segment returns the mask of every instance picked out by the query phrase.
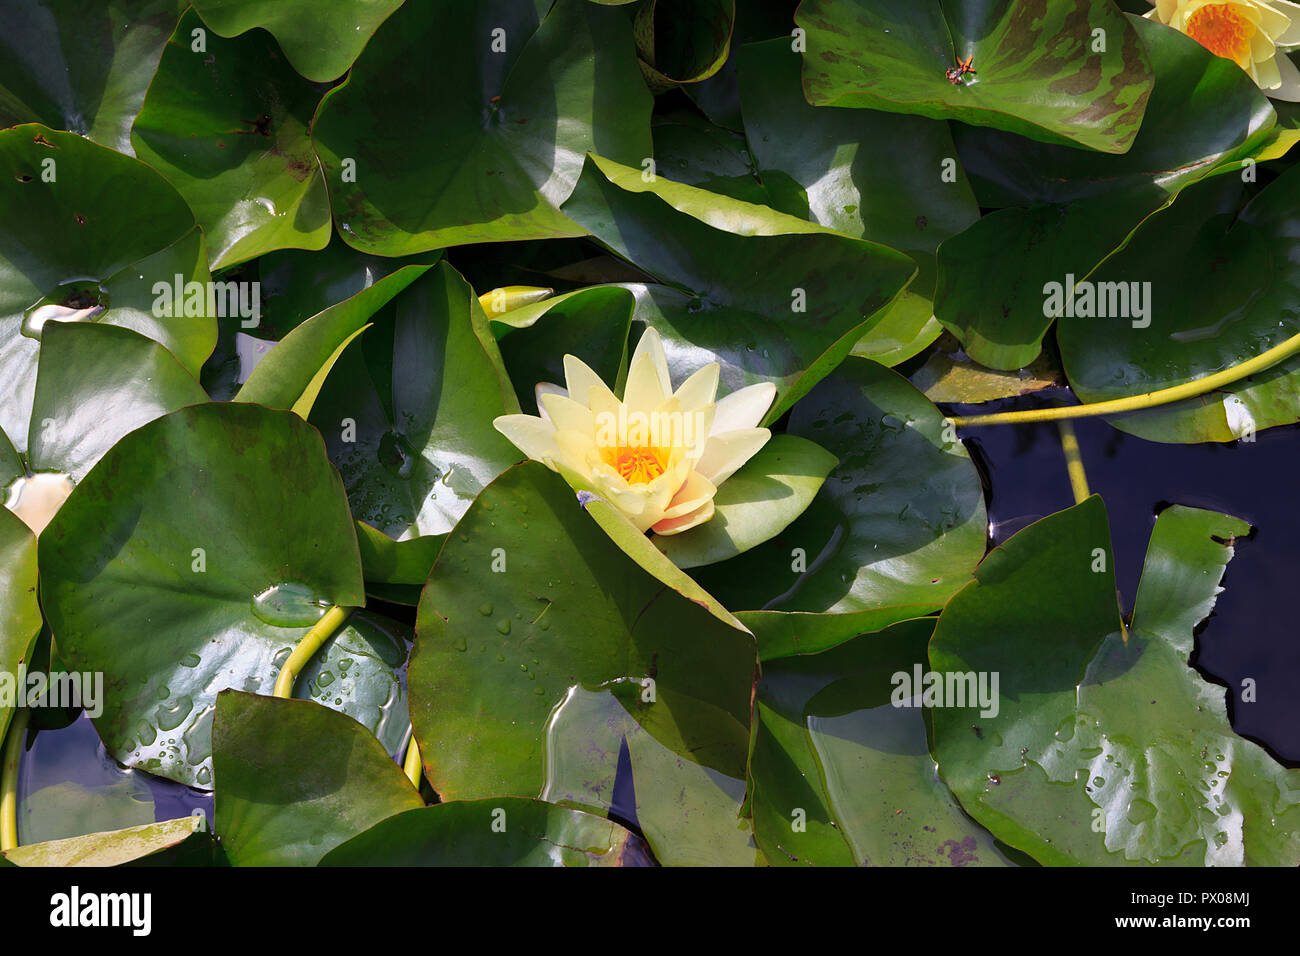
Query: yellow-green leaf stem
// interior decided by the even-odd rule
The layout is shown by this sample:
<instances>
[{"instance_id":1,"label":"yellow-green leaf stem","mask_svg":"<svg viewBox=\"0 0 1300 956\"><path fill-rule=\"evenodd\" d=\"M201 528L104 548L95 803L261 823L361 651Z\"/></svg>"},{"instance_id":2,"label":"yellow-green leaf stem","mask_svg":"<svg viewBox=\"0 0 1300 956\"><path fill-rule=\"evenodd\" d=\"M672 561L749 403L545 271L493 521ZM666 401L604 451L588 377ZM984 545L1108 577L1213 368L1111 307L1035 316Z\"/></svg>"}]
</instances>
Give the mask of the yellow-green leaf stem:
<instances>
[{"instance_id":1,"label":"yellow-green leaf stem","mask_svg":"<svg viewBox=\"0 0 1300 956\"><path fill-rule=\"evenodd\" d=\"M293 686L297 675L316 652L343 624L355 608L334 606L311 628L294 649L277 676L272 695L279 698L288 698L292 696Z\"/></svg>"},{"instance_id":2,"label":"yellow-green leaf stem","mask_svg":"<svg viewBox=\"0 0 1300 956\"><path fill-rule=\"evenodd\" d=\"M19 767L29 720L29 711L25 708L19 708L15 712L9 729L0 770L0 852L16 848L19 844L17 826L17 796Z\"/></svg>"},{"instance_id":3,"label":"yellow-green leaf stem","mask_svg":"<svg viewBox=\"0 0 1300 956\"><path fill-rule=\"evenodd\" d=\"M1300 351L1300 335L1295 335L1274 347L1242 363L1193 381L1143 394L1102 402L1072 406L1063 406L962 417L953 417L948 420L958 427L1057 421L1094 416L1110 415L1143 410L1199 396L1267 369Z\"/></svg>"}]
</instances>

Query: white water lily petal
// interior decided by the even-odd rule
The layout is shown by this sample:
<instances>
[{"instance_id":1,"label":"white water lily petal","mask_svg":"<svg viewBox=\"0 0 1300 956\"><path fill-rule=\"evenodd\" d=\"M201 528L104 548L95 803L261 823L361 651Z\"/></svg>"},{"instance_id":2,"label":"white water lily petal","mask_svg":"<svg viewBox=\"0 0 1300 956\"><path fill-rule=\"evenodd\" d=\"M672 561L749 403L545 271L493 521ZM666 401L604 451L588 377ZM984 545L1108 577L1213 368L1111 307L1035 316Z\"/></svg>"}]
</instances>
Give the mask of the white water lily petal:
<instances>
[{"instance_id":1,"label":"white water lily petal","mask_svg":"<svg viewBox=\"0 0 1300 956\"><path fill-rule=\"evenodd\" d=\"M776 387L766 383L744 388L715 402L720 370L716 362L697 370L674 393L660 336L652 328L644 333L633 355L623 400L619 399L587 365L572 355L564 356L566 388L544 383L537 386L539 416L513 415L498 417L494 425L527 455L562 473L574 487L592 490L645 532L657 527L673 535L710 519L715 513L713 498L719 485L761 448L771 436L767 429L755 427L775 401Z\"/></svg>"},{"instance_id":2,"label":"white water lily petal","mask_svg":"<svg viewBox=\"0 0 1300 956\"><path fill-rule=\"evenodd\" d=\"M550 420L543 404L543 396L549 394L568 396L567 389L552 383L538 383L535 387L535 401L541 417L545 420Z\"/></svg>"},{"instance_id":3,"label":"white water lily petal","mask_svg":"<svg viewBox=\"0 0 1300 956\"><path fill-rule=\"evenodd\" d=\"M643 353L635 357L631 363L623 400L629 411L643 411L647 412L655 410L672 392L664 390L654 359L651 355Z\"/></svg>"},{"instance_id":4,"label":"white water lily petal","mask_svg":"<svg viewBox=\"0 0 1300 956\"><path fill-rule=\"evenodd\" d=\"M545 416L559 432L571 431L591 435L595 433L595 423L593 414L589 408L567 396L550 394L542 396L541 408L545 410Z\"/></svg>"},{"instance_id":5,"label":"white water lily petal","mask_svg":"<svg viewBox=\"0 0 1300 956\"><path fill-rule=\"evenodd\" d=\"M1271 98L1291 102L1300 102L1300 71L1290 59L1284 56L1278 56L1274 61L1279 73L1279 83L1277 87L1266 91Z\"/></svg>"},{"instance_id":6,"label":"white water lily petal","mask_svg":"<svg viewBox=\"0 0 1300 956\"><path fill-rule=\"evenodd\" d=\"M765 445L772 435L766 427L732 431L711 436L703 454L696 466L695 470L719 486Z\"/></svg>"},{"instance_id":7,"label":"white water lily petal","mask_svg":"<svg viewBox=\"0 0 1300 956\"><path fill-rule=\"evenodd\" d=\"M711 406L715 403L720 374L720 366L715 361L699 369L686 379L674 394L683 410L690 411Z\"/></svg>"},{"instance_id":8,"label":"white water lily petal","mask_svg":"<svg viewBox=\"0 0 1300 956\"><path fill-rule=\"evenodd\" d=\"M560 453L556 441L556 432L553 426L539 417L519 414L496 417L493 424L499 431L530 459L547 463L557 458Z\"/></svg>"},{"instance_id":9,"label":"white water lily petal","mask_svg":"<svg viewBox=\"0 0 1300 956\"><path fill-rule=\"evenodd\" d=\"M649 356L658 380L659 387L663 397L672 394L671 381L665 353L659 333L654 328L647 328L639 340L633 354L629 368L643 355Z\"/></svg>"},{"instance_id":10,"label":"white water lily petal","mask_svg":"<svg viewBox=\"0 0 1300 956\"><path fill-rule=\"evenodd\" d=\"M756 427L771 406L776 396L776 387L771 383L760 383L739 389L719 400L710 433L717 434Z\"/></svg>"},{"instance_id":11,"label":"white water lily petal","mask_svg":"<svg viewBox=\"0 0 1300 956\"><path fill-rule=\"evenodd\" d=\"M563 359L567 390L570 397L591 405L590 394L594 390L600 393L603 400L606 392L610 401L618 402L616 398L599 376L583 362L575 356L566 354Z\"/></svg>"}]
</instances>

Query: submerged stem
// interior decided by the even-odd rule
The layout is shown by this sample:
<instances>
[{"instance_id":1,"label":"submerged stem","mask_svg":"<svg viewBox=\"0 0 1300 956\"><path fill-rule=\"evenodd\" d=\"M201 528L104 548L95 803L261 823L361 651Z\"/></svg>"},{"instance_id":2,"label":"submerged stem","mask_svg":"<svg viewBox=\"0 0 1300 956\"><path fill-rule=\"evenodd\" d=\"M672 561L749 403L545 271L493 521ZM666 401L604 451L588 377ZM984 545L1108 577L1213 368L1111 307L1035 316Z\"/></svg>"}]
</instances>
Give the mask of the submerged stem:
<instances>
[{"instance_id":1,"label":"submerged stem","mask_svg":"<svg viewBox=\"0 0 1300 956\"><path fill-rule=\"evenodd\" d=\"M1300 335L1296 335L1274 347L1242 363L1193 381L1143 394L1102 402L1072 406L1063 406L953 418L948 419L957 427L1003 424L1017 424L1116 414L1152 408L1189 398L1197 397L1220 387L1265 370L1300 351Z\"/></svg>"},{"instance_id":2,"label":"submerged stem","mask_svg":"<svg viewBox=\"0 0 1300 956\"><path fill-rule=\"evenodd\" d=\"M279 698L288 698L292 696L293 685L297 675L316 652L342 625L355 608L351 607L334 606L311 628L294 649L277 676L272 695Z\"/></svg>"},{"instance_id":3,"label":"submerged stem","mask_svg":"<svg viewBox=\"0 0 1300 956\"><path fill-rule=\"evenodd\" d=\"M1090 494L1076 433L1070 420L1062 420L1057 423L1072 491L1076 504L1082 503Z\"/></svg>"},{"instance_id":4,"label":"submerged stem","mask_svg":"<svg viewBox=\"0 0 1300 956\"><path fill-rule=\"evenodd\" d=\"M0 768L0 851L13 849L19 845L17 827L17 797L19 766L29 721L30 712L25 708L19 708L15 710L7 736Z\"/></svg>"}]
</instances>

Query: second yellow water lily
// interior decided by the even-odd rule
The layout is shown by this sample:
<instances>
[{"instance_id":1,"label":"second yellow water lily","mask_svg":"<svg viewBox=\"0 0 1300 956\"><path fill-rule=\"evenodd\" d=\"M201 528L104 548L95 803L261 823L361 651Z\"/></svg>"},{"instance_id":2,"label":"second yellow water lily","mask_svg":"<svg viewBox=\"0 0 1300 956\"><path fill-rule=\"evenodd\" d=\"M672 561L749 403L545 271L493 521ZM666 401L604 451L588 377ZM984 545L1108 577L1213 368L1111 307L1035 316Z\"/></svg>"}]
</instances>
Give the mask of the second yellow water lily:
<instances>
[{"instance_id":1,"label":"second yellow water lily","mask_svg":"<svg viewBox=\"0 0 1300 956\"><path fill-rule=\"evenodd\" d=\"M562 473L567 469L625 515L641 530L669 536L692 528L713 518L716 488L762 448L772 435L768 429L757 426L775 399L776 389L769 382L748 386L716 400L720 369L716 361L699 369L673 390L659 332L649 328L641 337L631 361L623 400L619 400L594 371L573 355L564 355L566 387L543 383L536 386L540 416L508 415L495 418L494 426L530 458Z\"/></svg>"},{"instance_id":2,"label":"second yellow water lily","mask_svg":"<svg viewBox=\"0 0 1300 956\"><path fill-rule=\"evenodd\" d=\"M1217 55L1232 60L1245 71L1268 96L1279 100L1300 101L1300 72L1283 51L1300 45L1300 6L1288 0L1153 0L1154 8L1147 16L1184 33Z\"/></svg>"}]
</instances>

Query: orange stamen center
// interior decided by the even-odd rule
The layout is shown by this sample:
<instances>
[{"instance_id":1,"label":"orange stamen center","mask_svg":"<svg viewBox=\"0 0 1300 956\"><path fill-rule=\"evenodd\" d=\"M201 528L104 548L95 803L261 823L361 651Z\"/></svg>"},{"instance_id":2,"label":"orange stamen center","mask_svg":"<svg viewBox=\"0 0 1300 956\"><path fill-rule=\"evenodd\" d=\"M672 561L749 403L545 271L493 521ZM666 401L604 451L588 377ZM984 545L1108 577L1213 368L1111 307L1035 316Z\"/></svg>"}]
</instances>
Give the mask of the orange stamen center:
<instances>
[{"instance_id":1,"label":"orange stamen center","mask_svg":"<svg viewBox=\"0 0 1300 956\"><path fill-rule=\"evenodd\" d=\"M608 463L630 484L646 484L661 476L666 470L665 460L667 456L658 449L651 447L619 447L612 450L612 455L607 458Z\"/></svg>"},{"instance_id":2,"label":"orange stamen center","mask_svg":"<svg viewBox=\"0 0 1300 956\"><path fill-rule=\"evenodd\" d=\"M1230 4L1215 4L1201 7L1186 22L1186 34L1218 56L1231 59L1244 68L1248 67L1251 61L1250 52L1252 39L1257 26Z\"/></svg>"}]
</instances>

